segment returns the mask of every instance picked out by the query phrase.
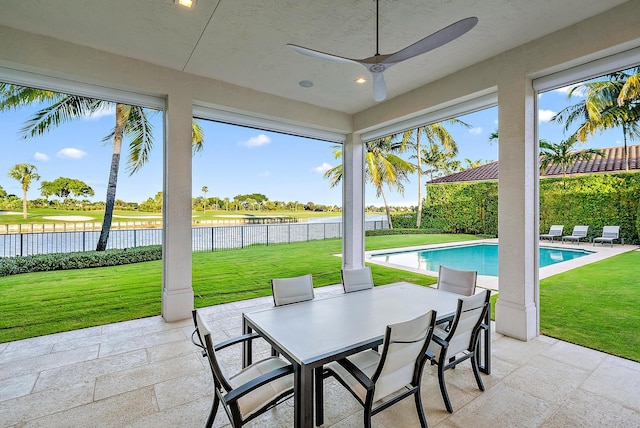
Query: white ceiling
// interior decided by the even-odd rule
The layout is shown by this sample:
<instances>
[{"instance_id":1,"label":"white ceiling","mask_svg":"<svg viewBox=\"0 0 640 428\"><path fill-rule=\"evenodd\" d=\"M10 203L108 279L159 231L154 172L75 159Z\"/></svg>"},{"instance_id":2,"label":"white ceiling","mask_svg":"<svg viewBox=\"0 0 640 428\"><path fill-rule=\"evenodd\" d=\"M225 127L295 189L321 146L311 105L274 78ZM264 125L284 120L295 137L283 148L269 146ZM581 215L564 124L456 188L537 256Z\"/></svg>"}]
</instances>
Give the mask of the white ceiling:
<instances>
[{"instance_id":1,"label":"white ceiling","mask_svg":"<svg viewBox=\"0 0 640 428\"><path fill-rule=\"evenodd\" d=\"M191 10L175 5L172 0L1 0L0 25L6 26L67 41L295 100L348 113L361 111L374 105L369 73L359 65L328 62L296 54L285 46L290 43L346 57L365 58L375 54L375 0L199 0ZM468 33L447 45L397 65L385 72L389 99L473 64L591 17L625 2L618 0L380 0L380 54L393 53L458 20L470 16L479 17L479 24ZM358 86L353 80L361 76L367 77L369 82ZM303 80L313 81L314 87L304 88L297 83Z\"/></svg>"}]
</instances>

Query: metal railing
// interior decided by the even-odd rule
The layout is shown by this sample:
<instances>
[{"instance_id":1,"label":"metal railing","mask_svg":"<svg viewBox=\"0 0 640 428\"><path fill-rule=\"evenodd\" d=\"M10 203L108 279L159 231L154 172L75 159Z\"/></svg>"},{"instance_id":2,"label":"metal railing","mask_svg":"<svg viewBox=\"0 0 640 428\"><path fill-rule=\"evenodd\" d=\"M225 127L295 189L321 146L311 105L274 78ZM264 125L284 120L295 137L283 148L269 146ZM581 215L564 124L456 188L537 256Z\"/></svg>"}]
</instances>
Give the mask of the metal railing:
<instances>
[{"instance_id":1,"label":"metal railing","mask_svg":"<svg viewBox=\"0 0 640 428\"><path fill-rule=\"evenodd\" d=\"M242 248L253 245L269 245L337 238L342 238L342 222L322 223L253 224L251 225L192 227L192 251L212 251ZM96 247L100 231L68 231L66 232L44 232L0 234L0 257L9 257L42 254L93 251ZM162 244L162 229L144 229L111 230L107 249L119 249ZM382 229L389 228L385 220L365 221L365 230Z\"/></svg>"}]
</instances>

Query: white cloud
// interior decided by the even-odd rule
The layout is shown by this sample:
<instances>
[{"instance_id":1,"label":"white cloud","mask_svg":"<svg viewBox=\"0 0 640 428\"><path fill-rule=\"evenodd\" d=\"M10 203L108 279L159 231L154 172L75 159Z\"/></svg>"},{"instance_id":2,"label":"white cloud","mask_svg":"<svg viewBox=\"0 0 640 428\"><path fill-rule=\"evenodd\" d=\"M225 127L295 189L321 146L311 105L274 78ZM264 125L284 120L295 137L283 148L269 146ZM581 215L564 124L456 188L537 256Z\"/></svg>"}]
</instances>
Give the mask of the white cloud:
<instances>
[{"instance_id":1,"label":"white cloud","mask_svg":"<svg viewBox=\"0 0 640 428\"><path fill-rule=\"evenodd\" d=\"M555 112L551 110L545 110L542 109L538 110L538 117L540 122L548 122L550 121L552 117L556 115L556 112Z\"/></svg>"},{"instance_id":2,"label":"white cloud","mask_svg":"<svg viewBox=\"0 0 640 428\"><path fill-rule=\"evenodd\" d=\"M85 116L85 119L92 120L96 120L101 118L105 116L114 116L115 114L115 104L109 104L104 108L99 110L91 114L92 115Z\"/></svg>"},{"instance_id":3,"label":"white cloud","mask_svg":"<svg viewBox=\"0 0 640 428\"><path fill-rule=\"evenodd\" d=\"M469 133L473 135L479 135L482 133L483 129L480 127L474 127L469 129Z\"/></svg>"},{"instance_id":4,"label":"white cloud","mask_svg":"<svg viewBox=\"0 0 640 428\"><path fill-rule=\"evenodd\" d=\"M35 160L45 162L49 160L50 159L48 155L38 152L36 152L33 157L34 157Z\"/></svg>"},{"instance_id":5,"label":"white cloud","mask_svg":"<svg viewBox=\"0 0 640 428\"><path fill-rule=\"evenodd\" d=\"M87 153L81 150L73 148L65 148L57 152L57 157L67 159L80 159L86 156L88 154Z\"/></svg>"},{"instance_id":6,"label":"white cloud","mask_svg":"<svg viewBox=\"0 0 640 428\"><path fill-rule=\"evenodd\" d=\"M246 141L242 141L238 142L238 145L241 146L250 147L248 148L259 147L268 144L272 141L270 138L264 134L259 134L258 136L252 137Z\"/></svg>"},{"instance_id":7,"label":"white cloud","mask_svg":"<svg viewBox=\"0 0 640 428\"><path fill-rule=\"evenodd\" d=\"M323 162L320 166L314 167L312 170L317 173L323 173L332 168L333 167L329 164L325 162Z\"/></svg>"},{"instance_id":8,"label":"white cloud","mask_svg":"<svg viewBox=\"0 0 640 428\"><path fill-rule=\"evenodd\" d=\"M568 94L570 90L580 85L581 84L573 84L571 85L556 89L555 91L560 93L567 94ZM580 97L584 97L584 90L582 87L581 89L575 90L573 91L572 96Z\"/></svg>"}]
</instances>

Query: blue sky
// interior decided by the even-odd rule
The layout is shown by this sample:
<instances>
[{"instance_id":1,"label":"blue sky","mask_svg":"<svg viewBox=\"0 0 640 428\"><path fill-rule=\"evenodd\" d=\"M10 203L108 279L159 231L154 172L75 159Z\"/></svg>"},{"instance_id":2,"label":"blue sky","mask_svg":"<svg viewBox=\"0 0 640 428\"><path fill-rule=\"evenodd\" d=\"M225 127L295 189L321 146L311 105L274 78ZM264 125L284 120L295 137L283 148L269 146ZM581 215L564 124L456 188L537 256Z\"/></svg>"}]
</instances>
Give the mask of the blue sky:
<instances>
[{"instance_id":1,"label":"blue sky","mask_svg":"<svg viewBox=\"0 0 640 428\"><path fill-rule=\"evenodd\" d=\"M207 197L233 198L237 194L262 193L270 200L308 202L331 205L341 205L341 187L331 189L323 174L325 170L341 162L333 157L333 143L206 121L201 121L205 134L205 150L193 157L193 196L202 196L201 188L206 185L209 190ZM114 117L111 110L93 116L65 124L40 137L24 139L19 136L19 130L37 109L32 107L0 113L0 143L3 147L0 162L0 185L9 193L21 195L20 183L6 176L9 170L16 163L31 163L37 166L41 179L49 181L64 176L81 180L93 187L95 195L91 200L104 200L111 158L111 145L101 141L112 129ZM471 125L470 129L452 125L446 125L458 144L460 160L498 160L498 145L488 140L490 134L498 128L498 107L466 115L458 118ZM118 183L117 198L133 202L142 202L162 190L162 120L160 112L151 116L157 141L150 160L139 172L130 177L125 169L126 153L124 147ZM539 95L539 137L556 143L566 138L562 125L549 122L549 118L566 106L581 101L580 97L567 98L566 90L556 90ZM416 175L405 186L405 195L387 191L387 199L391 205L415 205L417 201ZM616 129L592 137L583 147L601 148L622 145L621 131ZM383 206L382 199L376 198L374 188L366 186L366 205ZM28 199L40 197L38 182L29 189Z\"/></svg>"}]
</instances>

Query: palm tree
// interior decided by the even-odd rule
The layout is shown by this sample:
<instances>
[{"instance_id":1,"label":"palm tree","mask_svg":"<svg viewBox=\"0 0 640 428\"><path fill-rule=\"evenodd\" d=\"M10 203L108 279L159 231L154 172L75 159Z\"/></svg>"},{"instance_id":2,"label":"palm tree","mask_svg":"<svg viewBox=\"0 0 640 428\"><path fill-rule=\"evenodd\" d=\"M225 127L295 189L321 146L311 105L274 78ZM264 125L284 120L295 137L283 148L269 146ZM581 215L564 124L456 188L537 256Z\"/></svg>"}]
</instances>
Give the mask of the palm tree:
<instances>
[{"instance_id":1,"label":"palm tree","mask_svg":"<svg viewBox=\"0 0 640 428\"><path fill-rule=\"evenodd\" d=\"M423 207L422 188L422 176L426 173L422 170L421 145L421 136L426 137L427 141L430 145L437 144L441 146L444 151L456 155L458 152L457 144L454 139L442 123L434 123L432 124L423 126L409 131L405 131L402 136L401 149L403 152L408 147L412 148L414 153L409 159L416 159L415 167L417 171L418 200L416 228L420 228ZM454 118L445 121L444 123L461 125L470 128L469 124Z\"/></svg>"},{"instance_id":2,"label":"palm tree","mask_svg":"<svg viewBox=\"0 0 640 428\"><path fill-rule=\"evenodd\" d=\"M577 93L585 92L584 101L567 107L555 115L552 119L557 122L564 122L566 131L575 121L581 124L571 137L583 142L587 140L588 136L604 130L620 126L623 130L625 171L629 171L628 148L628 141L640 136L640 126L637 122L640 118L640 95L638 91L638 82L640 78L640 66L630 71L618 71L605 76L605 80L585 82L570 89L568 94L569 98Z\"/></svg>"},{"instance_id":3,"label":"palm tree","mask_svg":"<svg viewBox=\"0 0 640 428\"><path fill-rule=\"evenodd\" d=\"M27 192L33 180L40 180L40 176L37 173L37 169L35 165L23 163L15 165L11 168L8 174L9 177L15 179L20 183L23 190L23 218L26 219L27 217Z\"/></svg>"},{"instance_id":4,"label":"palm tree","mask_svg":"<svg viewBox=\"0 0 640 428\"><path fill-rule=\"evenodd\" d=\"M206 213L206 207L207 203L206 199L206 195L208 192L208 186L203 186L201 190L202 190L204 196L203 205L203 213Z\"/></svg>"},{"instance_id":5,"label":"palm tree","mask_svg":"<svg viewBox=\"0 0 640 428\"><path fill-rule=\"evenodd\" d=\"M403 194L404 190L403 182L408 181L408 175L414 172L415 167L410 163L395 154L401 150L400 145L390 136L374 140L365 143L365 179L373 184L376 190L376 197L382 197L385 207L389 227L393 229L389 206L384 191L385 184L391 189ZM334 187L341 181L343 170L342 163L326 171L324 177L330 179L330 186ZM342 156L342 149L339 145L334 151L334 157L337 159Z\"/></svg>"},{"instance_id":6,"label":"palm tree","mask_svg":"<svg viewBox=\"0 0 640 428\"><path fill-rule=\"evenodd\" d=\"M567 140L564 140L557 144L548 142L547 140L540 140L540 169L542 174L549 165L560 165L563 173L563 187L568 167L578 161L584 160L588 160L594 155L605 156L602 151L595 149L589 149L578 151L572 151L573 148L577 141L571 138Z\"/></svg>"},{"instance_id":7,"label":"palm tree","mask_svg":"<svg viewBox=\"0 0 640 428\"><path fill-rule=\"evenodd\" d=\"M113 145L112 158L106 196L105 212L101 231L96 250L101 251L106 250L113 214L123 138L129 138L129 149L127 163L127 170L130 176L136 172L147 162L154 143L151 126L145 108L78 96L63 94L55 92L0 83L0 111L21 107L34 103L48 103L49 105L36 112L20 131L24 139L42 135L51 129L72 120L89 116L96 112L111 109L115 104L115 125L112 131L103 141L111 140ZM194 154L202 149L204 135L200 126L193 121L192 128L192 145Z\"/></svg>"},{"instance_id":8,"label":"palm tree","mask_svg":"<svg viewBox=\"0 0 640 428\"><path fill-rule=\"evenodd\" d=\"M443 151L439 145L433 143L426 147L422 148L422 162L429 168L425 170L426 175L428 173L431 181L442 174L449 174L461 170L461 165L460 161L454 160L455 155L451 152Z\"/></svg>"}]
</instances>

